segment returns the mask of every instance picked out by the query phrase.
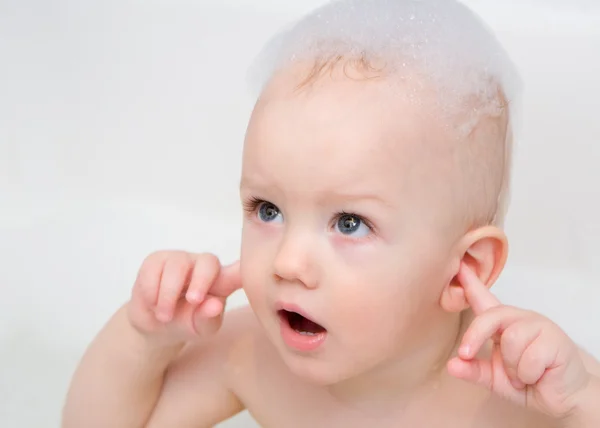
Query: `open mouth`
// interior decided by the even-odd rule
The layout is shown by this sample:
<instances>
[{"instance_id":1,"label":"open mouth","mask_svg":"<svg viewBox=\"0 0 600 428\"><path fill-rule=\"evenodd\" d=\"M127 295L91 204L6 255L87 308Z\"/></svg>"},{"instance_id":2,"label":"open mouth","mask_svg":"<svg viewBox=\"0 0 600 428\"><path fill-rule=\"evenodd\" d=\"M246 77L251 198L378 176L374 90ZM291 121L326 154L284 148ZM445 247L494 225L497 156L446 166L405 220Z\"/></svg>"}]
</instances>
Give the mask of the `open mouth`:
<instances>
[{"instance_id":1,"label":"open mouth","mask_svg":"<svg viewBox=\"0 0 600 428\"><path fill-rule=\"evenodd\" d=\"M327 332L325 328L309 319L295 312L284 310L280 310L278 313L282 321L288 324L290 328L301 335L312 336L318 335Z\"/></svg>"}]
</instances>

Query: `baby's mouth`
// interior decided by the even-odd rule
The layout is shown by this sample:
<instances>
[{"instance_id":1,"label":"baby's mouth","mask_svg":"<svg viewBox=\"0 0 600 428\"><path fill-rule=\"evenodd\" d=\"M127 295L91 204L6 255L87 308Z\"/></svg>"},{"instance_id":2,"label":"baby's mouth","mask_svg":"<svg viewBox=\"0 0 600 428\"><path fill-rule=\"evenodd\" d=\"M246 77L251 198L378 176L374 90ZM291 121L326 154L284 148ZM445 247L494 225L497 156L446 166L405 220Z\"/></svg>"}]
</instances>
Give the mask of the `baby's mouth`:
<instances>
[{"instance_id":1,"label":"baby's mouth","mask_svg":"<svg viewBox=\"0 0 600 428\"><path fill-rule=\"evenodd\" d=\"M287 323L293 330L300 334L310 336L318 335L318 334L327 332L325 328L309 319L295 312L288 311L284 310L280 310L278 313L282 321Z\"/></svg>"}]
</instances>

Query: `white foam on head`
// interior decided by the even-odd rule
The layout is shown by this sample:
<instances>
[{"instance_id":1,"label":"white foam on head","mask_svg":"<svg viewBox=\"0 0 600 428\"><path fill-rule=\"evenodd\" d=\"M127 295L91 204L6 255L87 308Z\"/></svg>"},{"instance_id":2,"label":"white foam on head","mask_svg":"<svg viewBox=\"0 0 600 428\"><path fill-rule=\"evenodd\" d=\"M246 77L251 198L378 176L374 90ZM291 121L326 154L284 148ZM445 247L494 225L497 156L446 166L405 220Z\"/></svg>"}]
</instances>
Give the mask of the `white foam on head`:
<instances>
[{"instance_id":1,"label":"white foam on head","mask_svg":"<svg viewBox=\"0 0 600 428\"><path fill-rule=\"evenodd\" d=\"M339 57L351 59L360 58L376 62L385 61L385 74L413 80L416 73L432 82L438 95L438 102L444 112L457 114L466 107L469 113L466 126L470 128L481 114L494 114L505 100L510 104L509 115L514 126L515 106L520 94L521 81L514 65L493 33L475 14L462 4L453 0L337 0L328 3L305 16L271 39L251 67L249 77L251 86L260 94L275 72L297 61L316 61ZM499 99L499 90L505 99Z\"/></svg>"}]
</instances>

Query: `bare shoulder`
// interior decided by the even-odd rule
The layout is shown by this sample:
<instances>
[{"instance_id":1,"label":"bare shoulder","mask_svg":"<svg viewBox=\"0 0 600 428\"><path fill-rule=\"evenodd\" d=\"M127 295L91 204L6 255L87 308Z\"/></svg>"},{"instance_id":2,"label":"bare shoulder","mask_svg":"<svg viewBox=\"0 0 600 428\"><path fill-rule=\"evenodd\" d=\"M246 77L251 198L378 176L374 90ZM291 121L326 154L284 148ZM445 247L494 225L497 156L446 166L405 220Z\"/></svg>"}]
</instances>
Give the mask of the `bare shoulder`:
<instances>
[{"instance_id":1,"label":"bare shoulder","mask_svg":"<svg viewBox=\"0 0 600 428\"><path fill-rule=\"evenodd\" d=\"M208 370L212 373L219 373L223 382L231 388L238 377L232 375L239 374L239 369L245 366L252 355L251 350L262 335L262 330L251 307L249 305L226 311L221 329L211 340L199 343L192 343L185 348L169 372L171 376L180 371L187 376L193 373L194 377L204 370Z\"/></svg>"},{"instance_id":2,"label":"bare shoulder","mask_svg":"<svg viewBox=\"0 0 600 428\"><path fill-rule=\"evenodd\" d=\"M597 359L584 349L580 347L580 354L586 367L591 374L600 377L600 363Z\"/></svg>"},{"instance_id":3,"label":"bare shoulder","mask_svg":"<svg viewBox=\"0 0 600 428\"><path fill-rule=\"evenodd\" d=\"M220 331L210 340L190 344L183 349L177 360L173 362L166 374L163 389L148 426L152 427L175 426L183 428L188 427L210 427L242 411L245 407L242 401L235 392L239 379L236 375L245 364L245 360L249 354L246 349L252 343L259 330L259 325L250 307L246 306L226 312Z\"/></svg>"},{"instance_id":4,"label":"bare shoulder","mask_svg":"<svg viewBox=\"0 0 600 428\"><path fill-rule=\"evenodd\" d=\"M558 423L545 415L517 405L494 395L481 391L481 394L487 396L487 399L475 406L475 413L471 423L463 425L475 428L485 427L488 428L502 428L506 427L517 428L558 428Z\"/></svg>"}]
</instances>

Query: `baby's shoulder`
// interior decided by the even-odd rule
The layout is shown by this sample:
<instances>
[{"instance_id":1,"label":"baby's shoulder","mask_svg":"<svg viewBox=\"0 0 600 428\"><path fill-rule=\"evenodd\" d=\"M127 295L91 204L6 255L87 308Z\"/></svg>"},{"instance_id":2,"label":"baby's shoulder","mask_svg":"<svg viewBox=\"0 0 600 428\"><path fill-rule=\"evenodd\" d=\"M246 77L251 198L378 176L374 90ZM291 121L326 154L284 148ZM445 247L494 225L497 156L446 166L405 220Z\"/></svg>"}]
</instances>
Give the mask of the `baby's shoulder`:
<instances>
[{"instance_id":1,"label":"baby's shoulder","mask_svg":"<svg viewBox=\"0 0 600 428\"><path fill-rule=\"evenodd\" d=\"M544 415L513 403L481 387L469 384L459 385L453 392L450 388L447 392L447 401L441 406L446 406L445 413L449 420L455 420L451 427L460 427L503 428L509 426L513 428L557 428L556 422Z\"/></svg>"},{"instance_id":2,"label":"baby's shoulder","mask_svg":"<svg viewBox=\"0 0 600 428\"><path fill-rule=\"evenodd\" d=\"M590 373L595 376L600 377L600 361L596 358L590 353L584 349L580 347L579 349L580 355L582 359L585 366Z\"/></svg>"},{"instance_id":3,"label":"baby's shoulder","mask_svg":"<svg viewBox=\"0 0 600 428\"><path fill-rule=\"evenodd\" d=\"M246 343L252 343L252 338L258 330L257 323L250 308L242 308L229 311L225 314L221 328L218 333L209 338L188 343L175 361L171 363L166 373L160 397L147 426L212 426L243 410L245 406L244 400L237 393L236 388L240 381L236 373L244 371Z\"/></svg>"},{"instance_id":4,"label":"baby's shoulder","mask_svg":"<svg viewBox=\"0 0 600 428\"><path fill-rule=\"evenodd\" d=\"M218 333L207 343L191 344L187 352L187 359L194 361L197 366L208 364L212 370L219 370L222 374L222 379L234 394L246 402L249 394L254 393L258 387L278 380L289 373L279 354L270 340L267 333L250 306L246 305L241 307L229 310L225 313L222 326ZM199 367L188 367L191 372L197 371Z\"/></svg>"},{"instance_id":5,"label":"baby's shoulder","mask_svg":"<svg viewBox=\"0 0 600 428\"><path fill-rule=\"evenodd\" d=\"M240 395L245 395L247 389L256 393L256 389L273 383L278 384L283 381L282 386L291 381L291 375L275 346L269 338L265 329L260 323L252 309L248 306L227 312L223 330L219 333L225 349L225 360L227 371L231 377L233 388Z\"/></svg>"}]
</instances>

